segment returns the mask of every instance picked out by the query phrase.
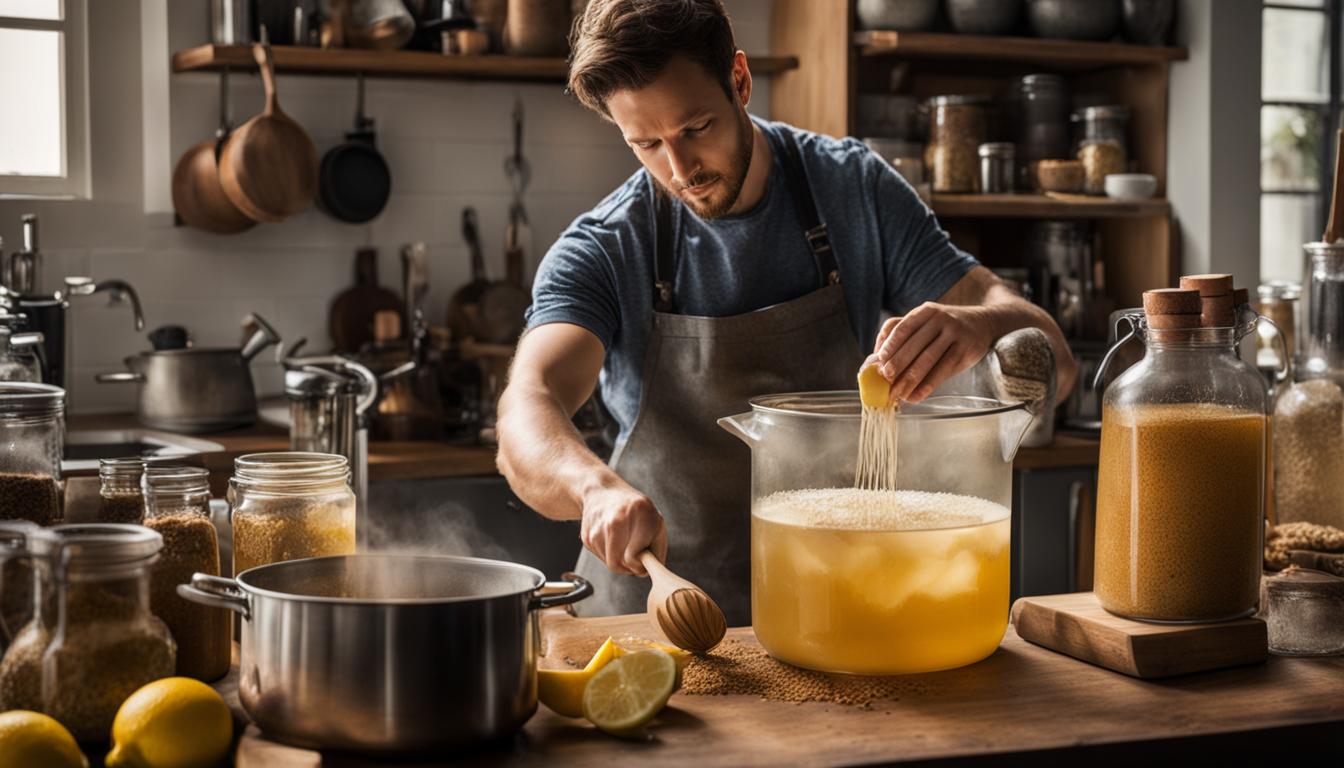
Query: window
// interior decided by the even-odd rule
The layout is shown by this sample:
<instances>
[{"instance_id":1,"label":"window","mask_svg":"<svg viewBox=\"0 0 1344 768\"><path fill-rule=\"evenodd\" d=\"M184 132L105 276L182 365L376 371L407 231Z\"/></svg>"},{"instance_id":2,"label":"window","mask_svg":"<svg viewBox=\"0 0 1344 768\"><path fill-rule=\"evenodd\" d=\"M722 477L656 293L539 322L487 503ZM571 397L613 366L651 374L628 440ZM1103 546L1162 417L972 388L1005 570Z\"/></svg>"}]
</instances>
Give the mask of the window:
<instances>
[{"instance_id":1,"label":"window","mask_svg":"<svg viewBox=\"0 0 1344 768\"><path fill-rule=\"evenodd\" d=\"M0 196L88 196L88 161L86 36L85 0L0 0L0 123Z\"/></svg>"}]
</instances>

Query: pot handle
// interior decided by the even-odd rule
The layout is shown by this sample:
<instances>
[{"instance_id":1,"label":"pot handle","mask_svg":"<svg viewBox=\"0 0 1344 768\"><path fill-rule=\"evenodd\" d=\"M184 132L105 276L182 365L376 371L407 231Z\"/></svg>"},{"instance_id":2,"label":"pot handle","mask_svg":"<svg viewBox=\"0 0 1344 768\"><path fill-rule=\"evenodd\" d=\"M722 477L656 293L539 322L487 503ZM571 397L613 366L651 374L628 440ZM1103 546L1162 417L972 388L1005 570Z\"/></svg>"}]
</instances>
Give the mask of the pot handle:
<instances>
[{"instance_id":1,"label":"pot handle","mask_svg":"<svg viewBox=\"0 0 1344 768\"><path fill-rule=\"evenodd\" d=\"M118 372L97 374L95 378L100 383L143 383L145 379L144 373L125 371L123 372Z\"/></svg>"},{"instance_id":2,"label":"pot handle","mask_svg":"<svg viewBox=\"0 0 1344 768\"><path fill-rule=\"evenodd\" d=\"M248 597L239 587L235 580L196 572L192 577L190 584L177 585L177 592L182 598L204 605L232 610L239 614L246 620L250 620L250 603Z\"/></svg>"},{"instance_id":3,"label":"pot handle","mask_svg":"<svg viewBox=\"0 0 1344 768\"><path fill-rule=\"evenodd\" d=\"M544 609L574 603L593 595L593 586L585 579L574 573L565 574L567 581L546 582L530 600L529 608L533 610Z\"/></svg>"}]
</instances>

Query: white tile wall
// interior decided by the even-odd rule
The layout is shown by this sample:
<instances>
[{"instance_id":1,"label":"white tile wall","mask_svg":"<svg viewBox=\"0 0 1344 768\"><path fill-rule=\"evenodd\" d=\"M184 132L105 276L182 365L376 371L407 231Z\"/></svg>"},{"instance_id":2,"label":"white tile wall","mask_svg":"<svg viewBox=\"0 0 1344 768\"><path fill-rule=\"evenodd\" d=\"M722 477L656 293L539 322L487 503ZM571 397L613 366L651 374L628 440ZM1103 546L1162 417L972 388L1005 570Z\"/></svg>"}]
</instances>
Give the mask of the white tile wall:
<instances>
[{"instance_id":1,"label":"white tile wall","mask_svg":"<svg viewBox=\"0 0 1344 768\"><path fill-rule=\"evenodd\" d=\"M638 166L614 128L581 108L557 86L369 80L365 109L377 121L378 143L391 168L394 192L385 212L367 225L340 224L314 209L281 224L260 225L241 235L218 236L163 224L164 216L145 215L143 208L118 201L20 203L0 200L0 236L17 243L19 214L30 209L42 215L47 285L73 274L125 278L139 290L149 328L169 323L186 325L200 345L238 345L240 320L249 310L263 313L289 340L307 336L312 349L327 345L327 306L351 281L354 249L372 245L380 250L380 282L399 292L399 246L414 239L428 243L432 286L428 304L429 318L441 323L450 294L469 277L468 254L460 236L460 210L469 204L477 209L488 267L493 276L502 276L502 241L510 195L502 165L509 148L511 111L518 98L526 112L525 151L534 172L525 201L533 225L528 271L563 228L631 174ZM134 331L128 306L108 306L100 296L82 301L73 313L72 406L82 412L131 410L132 389L94 383L96 373L120 368L123 357L149 346L142 333ZM280 76L280 106L308 130L320 153L340 142L354 115L354 80ZM213 132L217 119L218 79L212 75L173 75L170 93L171 146L159 148L174 158ZM729 0L740 45L749 52L767 52L770 0ZM230 102L235 124L260 110L262 97L256 76L234 75ZM141 153L141 137L99 136L98 114L94 114L93 147ZM255 373L262 394L278 392L281 377L275 363L258 361ZM769 114L768 80L759 79L751 108L757 114ZM174 44L193 24L173 20ZM117 67L90 76L94 89ZM138 58L120 70L119 79L140 66Z\"/></svg>"}]
</instances>

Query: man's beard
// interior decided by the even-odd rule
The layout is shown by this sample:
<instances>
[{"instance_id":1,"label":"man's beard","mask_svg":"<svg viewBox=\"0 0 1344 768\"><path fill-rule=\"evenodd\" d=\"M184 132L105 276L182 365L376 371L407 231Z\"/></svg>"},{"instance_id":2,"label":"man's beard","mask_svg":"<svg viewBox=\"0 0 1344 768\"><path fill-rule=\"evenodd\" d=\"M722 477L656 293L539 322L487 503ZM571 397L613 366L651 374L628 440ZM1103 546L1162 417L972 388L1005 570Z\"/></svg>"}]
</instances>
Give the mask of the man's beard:
<instances>
[{"instance_id":1,"label":"man's beard","mask_svg":"<svg viewBox=\"0 0 1344 768\"><path fill-rule=\"evenodd\" d=\"M739 146L734 154L732 165L725 174L703 171L696 172L685 183L674 190L664 187L664 191L678 199L702 219L717 219L728 215L739 199L750 165L754 148L754 135L751 121L743 112L739 112ZM707 198L690 198L683 193L685 189L721 180L721 188Z\"/></svg>"}]
</instances>

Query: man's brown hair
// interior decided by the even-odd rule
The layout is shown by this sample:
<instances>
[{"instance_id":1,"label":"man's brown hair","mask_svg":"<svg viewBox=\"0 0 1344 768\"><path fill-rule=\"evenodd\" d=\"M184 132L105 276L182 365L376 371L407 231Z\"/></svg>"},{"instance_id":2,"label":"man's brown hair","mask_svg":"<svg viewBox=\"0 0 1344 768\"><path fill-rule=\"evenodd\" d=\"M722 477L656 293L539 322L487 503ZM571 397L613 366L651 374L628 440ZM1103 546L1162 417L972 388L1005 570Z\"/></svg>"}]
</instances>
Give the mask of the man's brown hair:
<instances>
[{"instance_id":1,"label":"man's brown hair","mask_svg":"<svg viewBox=\"0 0 1344 768\"><path fill-rule=\"evenodd\" d=\"M657 77L674 55L681 55L699 64L719 82L729 100L733 99L732 69L736 48L729 19L721 0L592 0L572 28L568 88L585 106L609 118L606 101L617 90L644 88Z\"/></svg>"}]
</instances>

